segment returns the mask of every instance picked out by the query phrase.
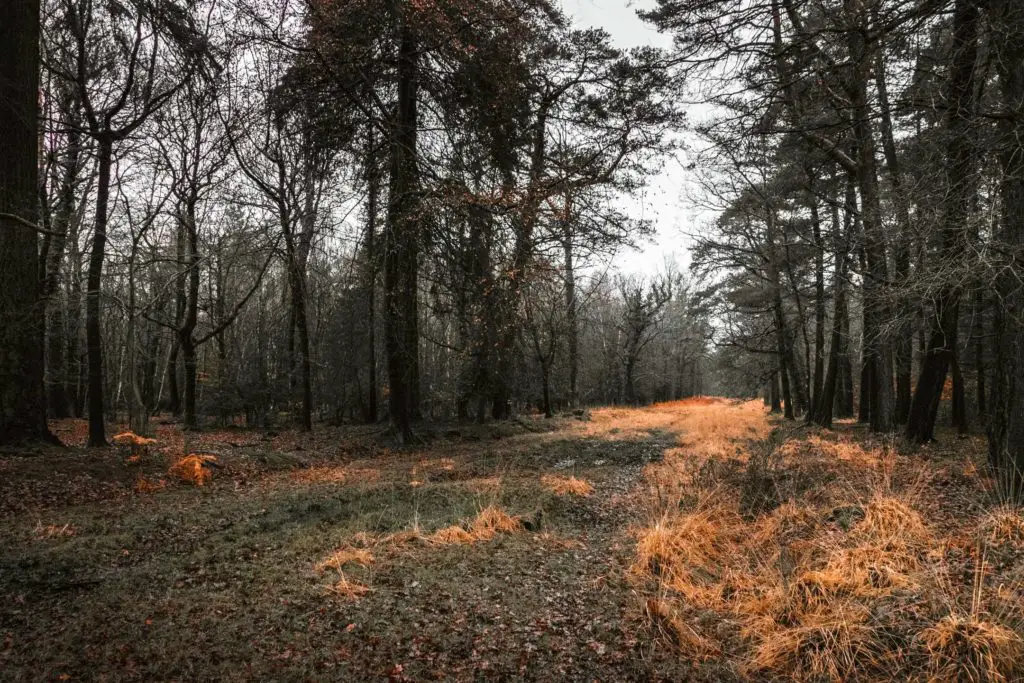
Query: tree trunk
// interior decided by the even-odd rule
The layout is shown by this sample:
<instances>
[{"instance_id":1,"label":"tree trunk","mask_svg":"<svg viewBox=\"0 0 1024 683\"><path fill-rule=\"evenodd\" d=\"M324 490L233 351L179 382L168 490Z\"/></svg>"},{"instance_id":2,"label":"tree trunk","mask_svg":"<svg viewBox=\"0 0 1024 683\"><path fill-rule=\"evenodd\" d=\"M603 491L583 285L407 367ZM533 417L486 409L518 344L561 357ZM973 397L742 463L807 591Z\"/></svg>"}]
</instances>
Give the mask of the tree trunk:
<instances>
[{"instance_id":1,"label":"tree trunk","mask_svg":"<svg viewBox=\"0 0 1024 683\"><path fill-rule=\"evenodd\" d=\"M375 299L376 287L376 225L380 187L380 178L378 166L378 157L375 143L374 128L371 124L368 131L367 180L367 220L365 240L365 277L367 329L367 367L368 379L366 421L372 424L378 421L378 399L376 345L376 303Z\"/></svg>"},{"instance_id":2,"label":"tree trunk","mask_svg":"<svg viewBox=\"0 0 1024 683\"><path fill-rule=\"evenodd\" d=\"M864 249L867 265L864 281L864 319L865 359L870 367L870 424L873 432L889 432L894 428L893 373L892 342L886 329L892 318L884 289L888 280L888 268L879 194L874 138L871 125L872 115L867 85L873 64L872 51L878 47L868 43L869 25L867 12L860 0L844 0L844 8L857 23L846 31L852 66L848 87L857 155L857 177L860 190Z\"/></svg>"},{"instance_id":3,"label":"tree trunk","mask_svg":"<svg viewBox=\"0 0 1024 683\"><path fill-rule=\"evenodd\" d=\"M1004 500L1018 504L1024 499L1024 325L1020 317L1024 307L1024 294L1020 287L1022 270L1019 258L1002 271L996 287L999 297L995 306L996 370L992 376L992 394L989 425L989 452L999 491ZM1016 0L993 0L989 6L993 16L989 23L1000 28L996 60L1000 95L1008 115L999 120L1001 177L1000 184L1002 226L996 237L1008 254L1020 254L1024 248L1024 113L1024 7Z\"/></svg>"},{"instance_id":4,"label":"tree trunk","mask_svg":"<svg viewBox=\"0 0 1024 683\"><path fill-rule=\"evenodd\" d=\"M811 406L823 405L821 399L824 381L825 337L825 319L824 246L822 242L820 220L816 198L812 198L811 211L812 228L815 245L815 323L814 346L814 363L812 387ZM829 425L831 422L831 413L832 393L834 393L834 376L833 387L827 402L829 406L828 412ZM838 284L838 274L834 286L835 288Z\"/></svg>"},{"instance_id":5,"label":"tree trunk","mask_svg":"<svg viewBox=\"0 0 1024 683\"><path fill-rule=\"evenodd\" d=\"M46 388L49 417L62 418L70 416L66 387L66 375L64 342L65 338L64 317L59 305L60 275L71 225L75 218L75 198L76 185L81 167L81 133L72 123L68 131L68 144L65 158L61 165L62 174L54 220L51 224L52 236L46 253L45 274L42 291L46 309Z\"/></svg>"},{"instance_id":6,"label":"tree trunk","mask_svg":"<svg viewBox=\"0 0 1024 683\"><path fill-rule=\"evenodd\" d=\"M0 445L36 439L53 440L47 428L44 396L44 308L39 283L38 236L34 230L11 218L0 216ZM31 223L37 220L38 144L39 0L6 0L0 7L0 213L16 216Z\"/></svg>"},{"instance_id":7,"label":"tree trunk","mask_svg":"<svg viewBox=\"0 0 1024 683\"><path fill-rule=\"evenodd\" d=\"M840 232L840 223L838 213L838 207L834 207L832 217L835 245L835 270L833 278L834 305L828 366L820 387L816 394L816 399L810 420L822 427L831 428L835 405L837 401L837 386L840 380L840 357L845 354L843 338L843 321L845 317L845 291L846 265L849 247L847 239ZM823 246L820 242L820 228L815 232L819 247L818 280L824 280L820 273L823 269ZM816 314L821 321L824 317L824 287L822 282L818 296L821 303ZM823 329L816 330L816 344L823 348ZM823 324L815 327L823 328Z\"/></svg>"},{"instance_id":8,"label":"tree trunk","mask_svg":"<svg viewBox=\"0 0 1024 683\"><path fill-rule=\"evenodd\" d=\"M967 234L966 226L972 201L974 166L974 152L970 134L974 95L979 13L975 0L957 0L954 6L953 29L953 54L949 77L949 100L953 103L947 114L948 141L947 146L947 188L943 203L942 248L938 263L939 267L950 267L963 256ZM943 275L943 281L935 298L935 309L930 321L929 339L912 403L906 431L907 438L917 443L926 443L932 439L939 404L948 372L955 359L958 343L958 326L961 283L949 281L949 276Z\"/></svg>"},{"instance_id":9,"label":"tree trunk","mask_svg":"<svg viewBox=\"0 0 1024 683\"><path fill-rule=\"evenodd\" d=\"M180 217L182 235L185 239L185 261L187 268L185 276L186 287L184 299L185 303L181 325L178 329L178 340L184 363L183 387L184 401L184 425L186 429L194 429L198 427L196 408L197 402L197 351L194 333L198 323L198 305L200 282L198 243L198 230L194 203L189 202L185 208L185 215Z\"/></svg>"},{"instance_id":10,"label":"tree trunk","mask_svg":"<svg viewBox=\"0 0 1024 683\"><path fill-rule=\"evenodd\" d=\"M103 263L105 254L112 158L112 140L107 136L100 136L98 140L98 170L95 225L87 278L86 307L86 334L88 365L88 416L89 426L88 447L104 447L108 445L105 436L103 351L101 336L101 308L100 301Z\"/></svg>"},{"instance_id":11,"label":"tree trunk","mask_svg":"<svg viewBox=\"0 0 1024 683\"><path fill-rule=\"evenodd\" d=\"M542 382L542 395L543 404L542 408L544 413L545 418L549 418L553 417L550 388L550 365L546 362L541 362Z\"/></svg>"},{"instance_id":12,"label":"tree trunk","mask_svg":"<svg viewBox=\"0 0 1024 683\"><path fill-rule=\"evenodd\" d=\"M987 399L985 349L985 331L984 318L986 309L984 292L976 290L974 306L974 323L973 340L975 360L977 416L983 421L987 413Z\"/></svg>"},{"instance_id":13,"label":"tree trunk","mask_svg":"<svg viewBox=\"0 0 1024 683\"><path fill-rule=\"evenodd\" d=\"M302 388L301 427L304 431L310 431L312 427L312 396L311 373L310 342L306 306L305 278L296 255L293 250L289 250L289 262L291 297L295 323L295 328L298 333L298 349Z\"/></svg>"},{"instance_id":14,"label":"tree trunk","mask_svg":"<svg viewBox=\"0 0 1024 683\"><path fill-rule=\"evenodd\" d=\"M417 127L418 51L408 7L404 7L401 20L397 74L398 92L397 112L391 134L390 185L384 257L385 342L389 384L389 417L400 441L406 443L414 440L411 423L418 410L413 402L418 395L418 304L417 299L418 255L420 234L417 170Z\"/></svg>"},{"instance_id":15,"label":"tree trunk","mask_svg":"<svg viewBox=\"0 0 1024 683\"><path fill-rule=\"evenodd\" d=\"M575 276L572 231L572 226L569 213L570 209L567 197L566 214L563 224L563 242L566 312L567 358L569 378L569 408L575 408L578 400L578 346L579 342L578 317L578 307Z\"/></svg>"},{"instance_id":16,"label":"tree trunk","mask_svg":"<svg viewBox=\"0 0 1024 683\"><path fill-rule=\"evenodd\" d=\"M896 287L904 287L909 274L909 242L911 229L908 201L902 182L901 167L895 144L887 86L884 55L881 50L876 50L874 71L880 111L880 129L885 160L893 196L898 234L893 241L893 262ZM894 418L897 424L904 424L908 418L911 404L911 378L913 354L913 341L910 327L901 321L906 319L909 310L906 292L900 291L897 307L898 327L893 347L893 353L896 375L896 390L894 410Z\"/></svg>"},{"instance_id":17,"label":"tree trunk","mask_svg":"<svg viewBox=\"0 0 1024 683\"><path fill-rule=\"evenodd\" d=\"M793 404L790 378L784 353L780 350L778 357L779 368L778 372L781 384L781 396L783 404L783 412L785 419L790 420L795 419L795 412L793 408Z\"/></svg>"},{"instance_id":18,"label":"tree trunk","mask_svg":"<svg viewBox=\"0 0 1024 683\"><path fill-rule=\"evenodd\" d=\"M778 371L774 371L771 376L769 383L769 393L770 411L773 415L782 412L782 406L779 385Z\"/></svg>"},{"instance_id":19,"label":"tree trunk","mask_svg":"<svg viewBox=\"0 0 1024 683\"><path fill-rule=\"evenodd\" d=\"M807 408L806 386L803 381L793 348L793 344L786 320L778 267L778 258L775 239L775 227L776 215L772 207L767 207L766 223L768 250L766 268L772 295L774 320L782 380L786 419L793 419Z\"/></svg>"}]
</instances>

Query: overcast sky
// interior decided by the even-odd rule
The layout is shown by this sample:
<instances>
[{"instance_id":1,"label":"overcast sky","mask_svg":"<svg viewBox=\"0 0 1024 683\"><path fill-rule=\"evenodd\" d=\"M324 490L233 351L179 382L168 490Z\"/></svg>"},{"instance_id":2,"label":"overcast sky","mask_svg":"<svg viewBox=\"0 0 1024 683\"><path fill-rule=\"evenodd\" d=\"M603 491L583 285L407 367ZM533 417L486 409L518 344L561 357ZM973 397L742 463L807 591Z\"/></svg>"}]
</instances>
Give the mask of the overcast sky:
<instances>
[{"instance_id":1,"label":"overcast sky","mask_svg":"<svg viewBox=\"0 0 1024 683\"><path fill-rule=\"evenodd\" d=\"M654 244L647 245L640 251L624 251L617 256L614 264L624 271L653 273L663 265L664 255L674 253L681 267L689 264L686 234L694 229L693 208L685 201L687 173L684 169L685 154L680 153L678 158L666 159L664 170L651 184L642 196L625 204L626 209L635 217L649 219L656 225L657 233ZM626 48L645 45L667 48L671 46L671 37L658 32L636 15L637 9L651 9L656 3L652 0L561 0L565 11L573 17L578 25L601 27L608 32L619 47Z\"/></svg>"}]
</instances>

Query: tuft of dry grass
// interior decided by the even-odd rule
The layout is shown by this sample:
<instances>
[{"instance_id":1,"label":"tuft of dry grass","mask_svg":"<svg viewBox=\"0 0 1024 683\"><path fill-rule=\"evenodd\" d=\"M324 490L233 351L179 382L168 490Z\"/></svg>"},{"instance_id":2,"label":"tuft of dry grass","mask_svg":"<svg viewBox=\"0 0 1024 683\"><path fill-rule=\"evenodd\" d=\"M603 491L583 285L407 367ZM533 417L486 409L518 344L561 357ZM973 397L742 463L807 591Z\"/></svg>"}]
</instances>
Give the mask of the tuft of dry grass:
<instances>
[{"instance_id":1,"label":"tuft of dry grass","mask_svg":"<svg viewBox=\"0 0 1024 683\"><path fill-rule=\"evenodd\" d=\"M699 633L679 616L678 612L667 600L651 598L646 601L645 608L645 614L652 626L680 649L681 653L692 660L701 661L706 661L721 654L721 650L710 640L705 636Z\"/></svg>"},{"instance_id":2,"label":"tuft of dry grass","mask_svg":"<svg viewBox=\"0 0 1024 683\"><path fill-rule=\"evenodd\" d=\"M505 533L515 533L523 529L522 521L517 517L513 517L497 506L490 505L479 512L474 520L467 525L455 525L440 529L426 538L428 542L439 545L471 544L492 539L498 534Z\"/></svg>"},{"instance_id":3,"label":"tuft of dry grass","mask_svg":"<svg viewBox=\"0 0 1024 683\"><path fill-rule=\"evenodd\" d=\"M212 472L209 464L217 462L217 457L213 455L192 453L174 462L167 473L197 486L202 486L212 478Z\"/></svg>"},{"instance_id":4,"label":"tuft of dry grass","mask_svg":"<svg viewBox=\"0 0 1024 683\"><path fill-rule=\"evenodd\" d=\"M906 548L922 547L931 541L932 537L921 515L907 502L896 497L876 492L864 507L864 516L853 529L856 534L882 543L893 544Z\"/></svg>"},{"instance_id":5,"label":"tuft of dry grass","mask_svg":"<svg viewBox=\"0 0 1024 683\"><path fill-rule=\"evenodd\" d=\"M884 650L876 635L874 627L866 623L868 610L854 603L837 603L826 610L806 615L799 625L765 632L745 667L749 676L763 672L772 672L797 681L846 681L862 675L883 657Z\"/></svg>"},{"instance_id":6,"label":"tuft of dry grass","mask_svg":"<svg viewBox=\"0 0 1024 683\"><path fill-rule=\"evenodd\" d=\"M987 513L982 521L978 530L978 539L996 546L1013 545L1021 545L1024 541L1024 512L1021 508L1003 503Z\"/></svg>"},{"instance_id":7,"label":"tuft of dry grass","mask_svg":"<svg viewBox=\"0 0 1024 683\"><path fill-rule=\"evenodd\" d=\"M590 496L594 490L593 486L585 480L573 476L543 475L540 480L547 488L557 495L561 496L570 495L582 497Z\"/></svg>"},{"instance_id":8,"label":"tuft of dry grass","mask_svg":"<svg viewBox=\"0 0 1024 683\"><path fill-rule=\"evenodd\" d=\"M982 620L972 615L965 618L951 613L920 633L920 641L928 656L929 681L961 681L975 683L1001 683L1006 681L1019 680L1018 676L1024 671L1020 660L1024 652L1024 641L1019 634L1002 625Z\"/></svg>"},{"instance_id":9,"label":"tuft of dry grass","mask_svg":"<svg viewBox=\"0 0 1024 683\"><path fill-rule=\"evenodd\" d=\"M43 539L48 539L66 537L72 537L77 534L77 530L70 522L63 525L43 525L40 520L33 530L33 534L36 538Z\"/></svg>"},{"instance_id":10,"label":"tuft of dry grass","mask_svg":"<svg viewBox=\"0 0 1024 683\"><path fill-rule=\"evenodd\" d=\"M522 523L519 518L511 516L499 507L494 505L490 505L479 512L472 524L472 532L480 539L488 539L499 533L514 533L522 529Z\"/></svg>"},{"instance_id":11,"label":"tuft of dry grass","mask_svg":"<svg viewBox=\"0 0 1024 683\"><path fill-rule=\"evenodd\" d=\"M119 446L144 447L158 443L155 439L140 436L130 431L126 431L117 434L112 437L112 442Z\"/></svg>"},{"instance_id":12,"label":"tuft of dry grass","mask_svg":"<svg viewBox=\"0 0 1024 683\"><path fill-rule=\"evenodd\" d=\"M117 446L127 451L127 462L134 464L139 463L143 457L147 454L150 446L157 443L156 439L140 436L131 431L124 431L113 436L111 440Z\"/></svg>"},{"instance_id":13,"label":"tuft of dry grass","mask_svg":"<svg viewBox=\"0 0 1024 683\"><path fill-rule=\"evenodd\" d=\"M297 481L309 483L342 483L348 480L349 476L344 467L338 466L320 465L296 470L291 473L291 478Z\"/></svg>"},{"instance_id":14,"label":"tuft of dry grass","mask_svg":"<svg viewBox=\"0 0 1024 683\"><path fill-rule=\"evenodd\" d=\"M164 479L148 479L145 477L140 475L134 483L133 488L135 492L143 494L150 494L163 489L167 487L167 481Z\"/></svg>"},{"instance_id":15,"label":"tuft of dry grass","mask_svg":"<svg viewBox=\"0 0 1024 683\"><path fill-rule=\"evenodd\" d=\"M951 564L971 547L955 541L964 534L955 520L941 514L935 519L934 465L899 455L891 442L851 433L799 430L772 437L774 502L750 513L741 506L748 475L760 452L748 446L767 433L767 420L759 404L692 403L667 424L685 429L678 448L667 450L664 461L643 469L654 499L650 525L638 532L632 575L656 596L645 601L645 612L658 631L694 660L711 651L730 659L751 680L773 677L797 681L894 680L918 673L907 667L927 661L930 680L1017 681L1016 661L1024 652L1021 635L1006 625L1017 618L1020 592L996 583L993 577L977 571L973 586L964 586L962 566ZM1024 520L1017 509L999 508L987 515L980 525L969 521L966 537L978 540L980 554L986 545L1017 544L1024 538ZM969 592L973 614L1003 614L986 620L949 618L921 632L921 616L940 604L955 604ZM710 618L718 623L716 630L701 630ZM909 656L916 641L920 657Z\"/></svg>"},{"instance_id":16,"label":"tuft of dry grass","mask_svg":"<svg viewBox=\"0 0 1024 683\"><path fill-rule=\"evenodd\" d=\"M363 584L349 579L343 575L340 579L329 588L329 592L344 599L355 600L370 592L370 588Z\"/></svg>"},{"instance_id":17,"label":"tuft of dry grass","mask_svg":"<svg viewBox=\"0 0 1024 683\"><path fill-rule=\"evenodd\" d=\"M432 534L427 538L428 542L439 545L473 544L479 540L476 536L460 526L453 525L438 530Z\"/></svg>"},{"instance_id":18,"label":"tuft of dry grass","mask_svg":"<svg viewBox=\"0 0 1024 683\"><path fill-rule=\"evenodd\" d=\"M345 564L356 564L364 567L368 566L374 562L374 558L371 552L362 548L344 548L337 550L327 557L315 564L314 569L319 572L323 572L328 569L341 570Z\"/></svg>"}]
</instances>

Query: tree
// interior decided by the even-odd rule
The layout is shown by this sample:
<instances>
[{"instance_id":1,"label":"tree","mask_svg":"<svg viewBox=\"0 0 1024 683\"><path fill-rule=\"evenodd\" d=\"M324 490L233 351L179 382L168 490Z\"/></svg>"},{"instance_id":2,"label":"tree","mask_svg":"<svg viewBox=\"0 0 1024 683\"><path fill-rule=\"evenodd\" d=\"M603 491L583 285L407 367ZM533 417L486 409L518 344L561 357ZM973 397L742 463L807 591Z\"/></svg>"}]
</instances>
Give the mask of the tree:
<instances>
[{"instance_id":1,"label":"tree","mask_svg":"<svg viewBox=\"0 0 1024 683\"><path fill-rule=\"evenodd\" d=\"M38 124L39 2L35 0L11 0L0 7L0 130L4 131L0 138L0 444L16 443L23 440L48 438L43 388L44 362L43 353L44 304L40 293L37 226L38 172Z\"/></svg>"},{"instance_id":2,"label":"tree","mask_svg":"<svg viewBox=\"0 0 1024 683\"><path fill-rule=\"evenodd\" d=\"M206 44L187 11L172 3L154 7L142 2L95 6L88 0L62 0L56 11L53 39L57 47L46 66L54 75L76 89L84 114L84 132L96 143L97 175L95 215L86 294L86 331L89 373L89 446L105 446L103 379L103 350L100 319L102 274L108 234L111 175L116 145L131 136L207 63Z\"/></svg>"},{"instance_id":3,"label":"tree","mask_svg":"<svg viewBox=\"0 0 1024 683\"><path fill-rule=\"evenodd\" d=\"M661 315L665 307L672 299L674 291L679 287L680 275L671 269L666 274L657 276L648 282L638 277L619 277L617 284L624 305L620 329L623 337L622 350L622 363L624 375L624 399L626 403L635 404L639 401L635 381L635 372L642 353L658 334Z\"/></svg>"}]
</instances>

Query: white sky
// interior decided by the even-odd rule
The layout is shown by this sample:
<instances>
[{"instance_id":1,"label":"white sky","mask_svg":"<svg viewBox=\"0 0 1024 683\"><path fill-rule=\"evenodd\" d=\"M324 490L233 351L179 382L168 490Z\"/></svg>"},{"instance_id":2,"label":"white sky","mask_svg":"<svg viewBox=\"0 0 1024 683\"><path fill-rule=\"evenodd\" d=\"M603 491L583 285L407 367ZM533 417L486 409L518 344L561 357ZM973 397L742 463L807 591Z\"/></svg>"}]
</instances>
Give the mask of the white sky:
<instances>
[{"instance_id":1,"label":"white sky","mask_svg":"<svg viewBox=\"0 0 1024 683\"><path fill-rule=\"evenodd\" d=\"M685 154L680 152L678 158L666 158L663 171L653 180L640 198L625 200L624 207L633 217L651 219L657 230L653 243L642 247L639 251L626 250L616 256L613 264L625 272L654 273L662 267L666 255L673 254L683 268L689 264L686 233L693 232L695 209L685 199L688 172L684 169ZM672 42L669 35L661 34L637 16L636 10L654 8L655 0L562 0L563 9L575 19L578 25L601 27L610 34L618 47L625 48L646 45L669 48Z\"/></svg>"}]
</instances>

